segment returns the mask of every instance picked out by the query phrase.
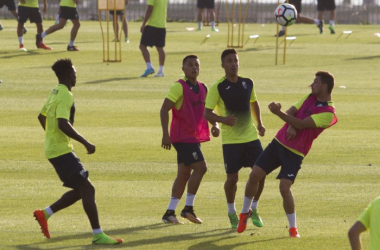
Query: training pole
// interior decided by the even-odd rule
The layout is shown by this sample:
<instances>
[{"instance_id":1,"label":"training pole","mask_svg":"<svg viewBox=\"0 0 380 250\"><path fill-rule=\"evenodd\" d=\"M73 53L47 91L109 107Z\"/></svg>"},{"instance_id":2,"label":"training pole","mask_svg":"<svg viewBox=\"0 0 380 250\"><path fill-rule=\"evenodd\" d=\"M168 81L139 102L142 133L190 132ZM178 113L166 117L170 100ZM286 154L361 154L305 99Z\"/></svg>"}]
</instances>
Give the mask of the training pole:
<instances>
[{"instance_id":1,"label":"training pole","mask_svg":"<svg viewBox=\"0 0 380 250\"><path fill-rule=\"evenodd\" d=\"M227 36L227 47L230 48L243 48L244 46L244 28L248 12L250 1L247 1L245 8L244 16L243 14L242 16L243 10L243 5L242 0L241 0L237 3L233 0L232 5L231 13L230 14L228 1L225 1L226 14L227 18L228 29ZM235 20L237 16L237 30L235 33ZM237 44L235 43L236 41L234 40L237 40ZM235 35L237 35L237 39L236 37ZM235 5L238 4L238 6Z\"/></svg>"}]
</instances>

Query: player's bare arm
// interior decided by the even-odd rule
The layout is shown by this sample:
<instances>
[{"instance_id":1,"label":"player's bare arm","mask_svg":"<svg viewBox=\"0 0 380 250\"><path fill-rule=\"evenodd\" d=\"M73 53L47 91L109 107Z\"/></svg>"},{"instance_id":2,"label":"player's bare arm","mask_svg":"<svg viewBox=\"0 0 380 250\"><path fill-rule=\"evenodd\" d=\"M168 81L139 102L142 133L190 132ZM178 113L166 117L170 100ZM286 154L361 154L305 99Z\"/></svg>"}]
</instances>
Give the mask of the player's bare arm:
<instances>
[{"instance_id":1,"label":"player's bare arm","mask_svg":"<svg viewBox=\"0 0 380 250\"><path fill-rule=\"evenodd\" d=\"M289 126L287 130L287 140L293 140L296 135L297 131L295 128L290 125ZM287 114L294 117L297 111L298 111L296 107L292 106L286 111L286 115Z\"/></svg>"},{"instance_id":2,"label":"player's bare arm","mask_svg":"<svg viewBox=\"0 0 380 250\"><path fill-rule=\"evenodd\" d=\"M153 5L148 5L146 11L144 19L142 25L140 29L140 30L142 34L145 28L146 24L148 21L153 11Z\"/></svg>"},{"instance_id":3,"label":"player's bare arm","mask_svg":"<svg viewBox=\"0 0 380 250\"><path fill-rule=\"evenodd\" d=\"M170 100L166 98L165 98L160 111L160 115L162 130L163 134L161 146L163 148L169 150L171 149L171 142L168 128L169 122L169 111L174 107L175 103Z\"/></svg>"},{"instance_id":4,"label":"player's bare arm","mask_svg":"<svg viewBox=\"0 0 380 250\"><path fill-rule=\"evenodd\" d=\"M205 119L209 121L211 123L216 123L214 122L222 123L229 126L233 126L236 124L237 120L237 119L234 115L230 115L226 117L223 117L216 114L211 109L205 108L205 112L204 115Z\"/></svg>"},{"instance_id":5,"label":"player's bare arm","mask_svg":"<svg viewBox=\"0 0 380 250\"><path fill-rule=\"evenodd\" d=\"M88 154L93 154L95 151L95 145L94 145L89 142L82 136L78 133L70 123L69 121L63 118L58 118L58 125L59 129L69 137L83 144L86 149Z\"/></svg>"},{"instance_id":6,"label":"player's bare arm","mask_svg":"<svg viewBox=\"0 0 380 250\"><path fill-rule=\"evenodd\" d=\"M261 116L261 112L260 107L258 101L255 101L250 103L251 107L251 111L253 116L255 119L257 123L257 127L258 133L260 136L264 136L266 130L262 122Z\"/></svg>"},{"instance_id":7,"label":"player's bare arm","mask_svg":"<svg viewBox=\"0 0 380 250\"><path fill-rule=\"evenodd\" d=\"M38 119L43 129L45 130L46 122L46 116L45 116L41 114L39 114Z\"/></svg>"},{"instance_id":8,"label":"player's bare arm","mask_svg":"<svg viewBox=\"0 0 380 250\"><path fill-rule=\"evenodd\" d=\"M45 15L47 8L47 0L43 0L43 6L42 13L44 13Z\"/></svg>"},{"instance_id":9,"label":"player's bare arm","mask_svg":"<svg viewBox=\"0 0 380 250\"><path fill-rule=\"evenodd\" d=\"M296 129L315 128L316 128L316 125L314 121L311 117L308 117L303 120L300 119L289 115L281 110L281 105L282 104L273 102L268 105L269 110L280 118L285 122L292 126Z\"/></svg>"},{"instance_id":10,"label":"player's bare arm","mask_svg":"<svg viewBox=\"0 0 380 250\"><path fill-rule=\"evenodd\" d=\"M360 250L362 245L361 242L360 234L366 231L367 230L363 224L359 221L356 221L356 222L350 229L348 233L348 235L351 247L352 250Z\"/></svg>"}]
</instances>

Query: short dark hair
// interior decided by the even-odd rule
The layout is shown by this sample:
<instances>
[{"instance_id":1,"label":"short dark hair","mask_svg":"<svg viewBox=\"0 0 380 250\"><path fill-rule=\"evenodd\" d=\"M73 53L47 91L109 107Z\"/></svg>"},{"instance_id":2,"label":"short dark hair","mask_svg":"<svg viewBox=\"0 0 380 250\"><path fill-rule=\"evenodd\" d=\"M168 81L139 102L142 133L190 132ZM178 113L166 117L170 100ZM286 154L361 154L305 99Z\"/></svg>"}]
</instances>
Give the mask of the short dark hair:
<instances>
[{"instance_id":1,"label":"short dark hair","mask_svg":"<svg viewBox=\"0 0 380 250\"><path fill-rule=\"evenodd\" d=\"M323 84L327 84L328 88L328 93L331 94L334 87L334 77L330 72L324 71L317 71L315 75L320 77Z\"/></svg>"},{"instance_id":2,"label":"short dark hair","mask_svg":"<svg viewBox=\"0 0 380 250\"><path fill-rule=\"evenodd\" d=\"M71 59L58 59L53 65L51 68L55 73L58 79L64 79L64 78L69 76L73 69L73 65L71 61Z\"/></svg>"},{"instance_id":3,"label":"short dark hair","mask_svg":"<svg viewBox=\"0 0 380 250\"><path fill-rule=\"evenodd\" d=\"M221 55L221 61L223 62L224 57L225 57L230 54L237 54L237 51L234 49L227 49L223 51Z\"/></svg>"},{"instance_id":4,"label":"short dark hair","mask_svg":"<svg viewBox=\"0 0 380 250\"><path fill-rule=\"evenodd\" d=\"M183 65L185 65L187 59L194 58L194 59L198 59L198 56L193 54L189 55L187 55L183 60Z\"/></svg>"}]
</instances>

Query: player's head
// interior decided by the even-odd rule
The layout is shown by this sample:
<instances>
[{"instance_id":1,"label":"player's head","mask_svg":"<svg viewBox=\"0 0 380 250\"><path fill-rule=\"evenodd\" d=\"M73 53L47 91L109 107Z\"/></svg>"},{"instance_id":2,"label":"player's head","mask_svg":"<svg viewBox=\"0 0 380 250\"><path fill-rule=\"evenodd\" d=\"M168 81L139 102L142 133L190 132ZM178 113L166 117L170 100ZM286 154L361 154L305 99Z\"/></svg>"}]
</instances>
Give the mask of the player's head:
<instances>
[{"instance_id":1,"label":"player's head","mask_svg":"<svg viewBox=\"0 0 380 250\"><path fill-rule=\"evenodd\" d=\"M334 76L330 73L326 71L317 71L315 75L316 77L320 77L322 84L326 84L327 89L327 93L330 94L331 94L334 87Z\"/></svg>"},{"instance_id":2,"label":"player's head","mask_svg":"<svg viewBox=\"0 0 380 250\"><path fill-rule=\"evenodd\" d=\"M67 83L71 85L71 86L75 86L76 80L76 71L71 61L71 59L59 59L53 64L52 69L55 73L60 83Z\"/></svg>"},{"instance_id":3,"label":"player's head","mask_svg":"<svg viewBox=\"0 0 380 250\"><path fill-rule=\"evenodd\" d=\"M226 75L229 75L234 76L238 74L239 62L239 58L236 50L234 49L227 49L223 51L221 56L222 66L224 68Z\"/></svg>"},{"instance_id":4,"label":"player's head","mask_svg":"<svg viewBox=\"0 0 380 250\"><path fill-rule=\"evenodd\" d=\"M184 73L186 78L196 80L199 74L200 70L200 62L197 56L195 55L187 55L183 60L183 64L182 69Z\"/></svg>"}]
</instances>

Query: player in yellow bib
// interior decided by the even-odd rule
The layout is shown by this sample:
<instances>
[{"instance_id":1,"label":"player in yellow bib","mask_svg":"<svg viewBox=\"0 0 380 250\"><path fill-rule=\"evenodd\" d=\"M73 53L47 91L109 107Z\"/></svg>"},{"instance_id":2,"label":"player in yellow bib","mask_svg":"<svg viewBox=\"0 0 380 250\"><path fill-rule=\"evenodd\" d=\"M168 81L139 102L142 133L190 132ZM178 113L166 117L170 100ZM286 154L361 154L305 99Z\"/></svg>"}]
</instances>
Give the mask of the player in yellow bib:
<instances>
[{"instance_id":1,"label":"player in yellow bib","mask_svg":"<svg viewBox=\"0 0 380 250\"><path fill-rule=\"evenodd\" d=\"M73 24L70 35L70 40L68 45L67 48L68 51L79 51L79 50L74 44L79 28L80 28L79 15L76 7L79 1L80 0L61 0L60 2L59 17L59 22L56 24L50 27L38 37L36 42L38 43L42 42L42 39L48 35L58 30L63 29L67 21L67 20L71 20Z\"/></svg>"},{"instance_id":2,"label":"player in yellow bib","mask_svg":"<svg viewBox=\"0 0 380 250\"><path fill-rule=\"evenodd\" d=\"M65 187L72 188L59 199L56 202L42 210L35 210L33 214L38 222L45 237L50 238L47 220L55 213L72 205L81 199L83 206L91 225L93 233L93 244L108 245L123 243L123 239L113 239L104 233L99 223L98 213L95 198L95 189L88 177L88 173L74 153L70 138L74 139L84 145L89 155L95 153L95 145L89 142L73 128L75 110L74 99L71 90L76 84L76 71L70 59L60 59L52 67L58 79L59 83L51 92L38 117L40 123L45 132L45 155L53 166L60 179Z\"/></svg>"}]
</instances>

